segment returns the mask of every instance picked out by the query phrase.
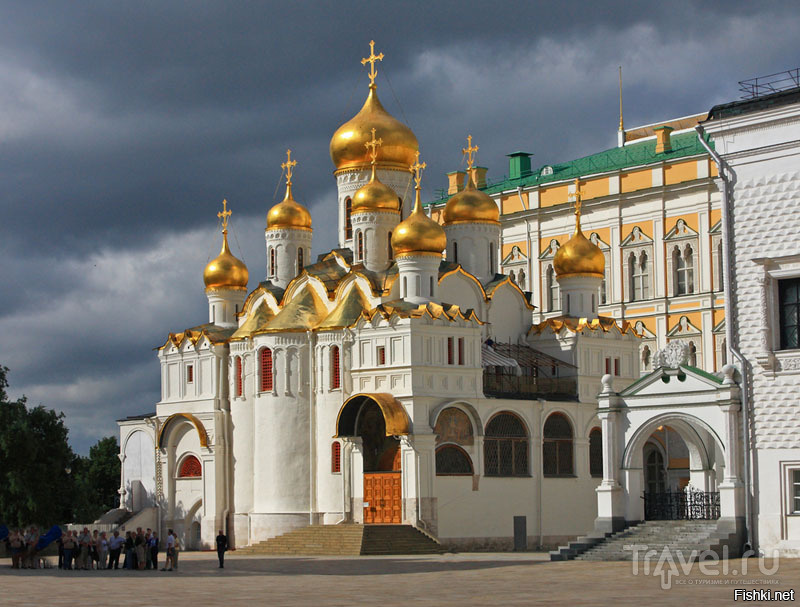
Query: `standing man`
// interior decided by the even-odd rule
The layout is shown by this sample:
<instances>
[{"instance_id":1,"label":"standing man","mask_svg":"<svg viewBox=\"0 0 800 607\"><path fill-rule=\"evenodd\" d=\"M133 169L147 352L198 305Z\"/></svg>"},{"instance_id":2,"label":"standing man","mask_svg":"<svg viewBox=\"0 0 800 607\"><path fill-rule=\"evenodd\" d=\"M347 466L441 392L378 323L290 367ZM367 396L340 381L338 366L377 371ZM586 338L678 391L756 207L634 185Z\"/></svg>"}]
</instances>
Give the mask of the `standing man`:
<instances>
[{"instance_id":1,"label":"standing man","mask_svg":"<svg viewBox=\"0 0 800 607\"><path fill-rule=\"evenodd\" d=\"M157 531L153 531L150 541L149 551L153 569L156 570L158 569L158 563L159 543Z\"/></svg>"},{"instance_id":2,"label":"standing man","mask_svg":"<svg viewBox=\"0 0 800 607\"><path fill-rule=\"evenodd\" d=\"M110 559L108 565L108 569L118 569L119 567L119 561L121 549L125 542L124 538L120 537L118 529L113 532L113 536L109 541L108 545L109 547Z\"/></svg>"},{"instance_id":3,"label":"standing man","mask_svg":"<svg viewBox=\"0 0 800 607\"><path fill-rule=\"evenodd\" d=\"M216 539L216 545L219 563L219 568L224 568L224 555L228 548L228 541L226 535L223 534L222 530L219 530Z\"/></svg>"},{"instance_id":4,"label":"standing man","mask_svg":"<svg viewBox=\"0 0 800 607\"><path fill-rule=\"evenodd\" d=\"M169 528L168 533L166 540L166 560L164 568L161 569L161 571L171 571L174 563L174 552L175 538L173 534L173 530Z\"/></svg>"}]
</instances>

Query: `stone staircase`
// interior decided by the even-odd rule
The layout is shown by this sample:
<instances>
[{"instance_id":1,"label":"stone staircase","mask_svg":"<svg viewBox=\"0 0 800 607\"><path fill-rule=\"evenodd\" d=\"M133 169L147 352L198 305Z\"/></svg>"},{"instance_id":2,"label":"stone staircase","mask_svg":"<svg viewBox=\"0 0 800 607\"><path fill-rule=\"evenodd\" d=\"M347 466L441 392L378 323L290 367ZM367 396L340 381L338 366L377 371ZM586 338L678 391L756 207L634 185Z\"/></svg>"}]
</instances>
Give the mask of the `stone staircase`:
<instances>
[{"instance_id":1,"label":"stone staircase","mask_svg":"<svg viewBox=\"0 0 800 607\"><path fill-rule=\"evenodd\" d=\"M551 553L551 560L569 560L614 561L633 560L633 550L626 550L625 546L639 545L638 559L644 559L647 551L656 551L649 558L658 559L666 547L675 560L681 557L686 561L707 551L712 551L721 556L725 545L730 547L735 544L736 534L718 531L717 520L682 520L680 521L649 521L631 526L619 532L606 536L591 536L581 537Z\"/></svg>"},{"instance_id":2,"label":"stone staircase","mask_svg":"<svg viewBox=\"0 0 800 607\"><path fill-rule=\"evenodd\" d=\"M445 552L439 542L432 537L410 525L376 525L341 524L337 525L312 525L294 530L271 539L236 550L236 554L309 556L318 555L381 555L404 554L436 554Z\"/></svg>"}]
</instances>

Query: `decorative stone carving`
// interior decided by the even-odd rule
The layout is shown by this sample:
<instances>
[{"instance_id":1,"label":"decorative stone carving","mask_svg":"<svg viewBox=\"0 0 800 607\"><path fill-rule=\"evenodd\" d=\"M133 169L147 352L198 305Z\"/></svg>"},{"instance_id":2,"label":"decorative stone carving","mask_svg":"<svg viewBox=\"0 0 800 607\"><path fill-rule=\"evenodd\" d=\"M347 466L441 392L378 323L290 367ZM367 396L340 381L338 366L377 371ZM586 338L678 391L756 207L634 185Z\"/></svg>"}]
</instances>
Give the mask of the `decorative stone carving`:
<instances>
[{"instance_id":1,"label":"decorative stone carving","mask_svg":"<svg viewBox=\"0 0 800 607\"><path fill-rule=\"evenodd\" d=\"M673 368L677 368L688 363L690 356L690 350L689 346L686 342L678 341L672 341L664 348L657 351L653 358L653 365L654 369L664 367Z\"/></svg>"}]
</instances>

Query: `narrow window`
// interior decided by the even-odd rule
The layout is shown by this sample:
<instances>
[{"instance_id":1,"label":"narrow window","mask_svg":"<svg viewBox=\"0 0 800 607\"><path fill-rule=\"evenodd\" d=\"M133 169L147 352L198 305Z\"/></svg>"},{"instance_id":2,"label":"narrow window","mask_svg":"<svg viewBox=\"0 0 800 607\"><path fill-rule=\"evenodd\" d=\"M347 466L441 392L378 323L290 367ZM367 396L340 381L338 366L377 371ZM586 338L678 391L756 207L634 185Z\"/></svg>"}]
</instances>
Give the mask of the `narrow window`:
<instances>
[{"instance_id":1,"label":"narrow window","mask_svg":"<svg viewBox=\"0 0 800 607\"><path fill-rule=\"evenodd\" d=\"M350 197L345 198L345 234L346 240L352 239L352 223L351 219L352 209L352 201Z\"/></svg>"},{"instance_id":2,"label":"narrow window","mask_svg":"<svg viewBox=\"0 0 800 607\"><path fill-rule=\"evenodd\" d=\"M782 350L800 348L800 278L791 278L793 279L780 280L778 284L779 298L780 342L780 347Z\"/></svg>"},{"instance_id":3,"label":"narrow window","mask_svg":"<svg viewBox=\"0 0 800 607\"><path fill-rule=\"evenodd\" d=\"M186 370L186 377L187 383L193 383L194 378L193 373L193 365L187 365Z\"/></svg>"},{"instance_id":4,"label":"narrow window","mask_svg":"<svg viewBox=\"0 0 800 607\"><path fill-rule=\"evenodd\" d=\"M432 275L430 278L429 276L429 296L433 297L434 293L434 279Z\"/></svg>"},{"instance_id":5,"label":"narrow window","mask_svg":"<svg viewBox=\"0 0 800 607\"><path fill-rule=\"evenodd\" d=\"M242 357L238 356L236 359L236 396L241 397L243 394L243 364Z\"/></svg>"},{"instance_id":6,"label":"narrow window","mask_svg":"<svg viewBox=\"0 0 800 607\"><path fill-rule=\"evenodd\" d=\"M453 344L454 338L449 336L447 339L447 362L450 366L454 364L454 342Z\"/></svg>"},{"instance_id":7,"label":"narrow window","mask_svg":"<svg viewBox=\"0 0 800 607\"><path fill-rule=\"evenodd\" d=\"M299 247L297 253L297 274L299 274L303 271L304 265L304 251L302 247Z\"/></svg>"},{"instance_id":8,"label":"narrow window","mask_svg":"<svg viewBox=\"0 0 800 607\"><path fill-rule=\"evenodd\" d=\"M549 265L546 271L546 284L548 296L548 311L554 311L558 309L559 305L559 288L552 265Z\"/></svg>"},{"instance_id":9,"label":"narrow window","mask_svg":"<svg viewBox=\"0 0 800 607\"><path fill-rule=\"evenodd\" d=\"M458 246L457 242L453 242L453 261L454 263L458 263Z\"/></svg>"},{"instance_id":10,"label":"narrow window","mask_svg":"<svg viewBox=\"0 0 800 607\"><path fill-rule=\"evenodd\" d=\"M331 350L331 389L339 389L341 386L340 359L340 352L338 346L333 346Z\"/></svg>"},{"instance_id":11,"label":"narrow window","mask_svg":"<svg viewBox=\"0 0 800 607\"><path fill-rule=\"evenodd\" d=\"M800 469L792 470L793 474L792 482L793 480L793 489L792 493L793 497L793 507L792 512L796 514L800 514Z\"/></svg>"},{"instance_id":12,"label":"narrow window","mask_svg":"<svg viewBox=\"0 0 800 607\"><path fill-rule=\"evenodd\" d=\"M402 197L398 197L399 209L401 219L403 216L403 199Z\"/></svg>"},{"instance_id":13,"label":"narrow window","mask_svg":"<svg viewBox=\"0 0 800 607\"><path fill-rule=\"evenodd\" d=\"M407 286L407 277L404 276L402 282L402 290L401 297L404 298L407 296L408 289Z\"/></svg>"},{"instance_id":14,"label":"narrow window","mask_svg":"<svg viewBox=\"0 0 800 607\"><path fill-rule=\"evenodd\" d=\"M605 358L605 374L611 375L611 358Z\"/></svg>"},{"instance_id":15,"label":"narrow window","mask_svg":"<svg viewBox=\"0 0 800 607\"><path fill-rule=\"evenodd\" d=\"M341 473L341 444L337 441L332 442L331 461L331 469L332 473Z\"/></svg>"},{"instance_id":16,"label":"narrow window","mask_svg":"<svg viewBox=\"0 0 800 607\"><path fill-rule=\"evenodd\" d=\"M393 250L391 242L392 237L392 233L391 230L388 234L388 258L390 261L393 260Z\"/></svg>"},{"instance_id":17,"label":"narrow window","mask_svg":"<svg viewBox=\"0 0 800 607\"><path fill-rule=\"evenodd\" d=\"M569 420L563 415L559 413L553 413L546 421L543 434L543 476L570 476L574 475L573 460L573 432Z\"/></svg>"},{"instance_id":18,"label":"narrow window","mask_svg":"<svg viewBox=\"0 0 800 607\"><path fill-rule=\"evenodd\" d=\"M364 252L364 243L363 232L358 232L357 237L357 258L359 261L363 260Z\"/></svg>"},{"instance_id":19,"label":"narrow window","mask_svg":"<svg viewBox=\"0 0 800 607\"><path fill-rule=\"evenodd\" d=\"M377 364L380 366L384 366L386 363L385 346L377 346Z\"/></svg>"},{"instance_id":20,"label":"narrow window","mask_svg":"<svg viewBox=\"0 0 800 607\"><path fill-rule=\"evenodd\" d=\"M718 279L717 290L722 291L724 287L724 272L723 249L723 245L721 239L717 246L718 275Z\"/></svg>"},{"instance_id":21,"label":"narrow window","mask_svg":"<svg viewBox=\"0 0 800 607\"><path fill-rule=\"evenodd\" d=\"M465 358L464 341L464 337L458 337L458 364L462 366L465 365Z\"/></svg>"},{"instance_id":22,"label":"narrow window","mask_svg":"<svg viewBox=\"0 0 800 607\"><path fill-rule=\"evenodd\" d=\"M620 359L618 358L614 358L614 375L616 376L620 376Z\"/></svg>"},{"instance_id":23,"label":"narrow window","mask_svg":"<svg viewBox=\"0 0 800 607\"><path fill-rule=\"evenodd\" d=\"M697 349L695 344L692 340L689 343L689 365L697 367Z\"/></svg>"},{"instance_id":24,"label":"narrow window","mask_svg":"<svg viewBox=\"0 0 800 607\"><path fill-rule=\"evenodd\" d=\"M494 250L494 243L490 241L489 248L489 269L490 275L494 275L495 271Z\"/></svg>"},{"instance_id":25,"label":"narrow window","mask_svg":"<svg viewBox=\"0 0 800 607\"><path fill-rule=\"evenodd\" d=\"M273 390L273 362L271 349L267 348L262 348L260 351L260 369L261 373L260 382L260 392L268 392Z\"/></svg>"},{"instance_id":26,"label":"narrow window","mask_svg":"<svg viewBox=\"0 0 800 607\"><path fill-rule=\"evenodd\" d=\"M270 248L270 276L275 278L276 272L276 253L274 248Z\"/></svg>"},{"instance_id":27,"label":"narrow window","mask_svg":"<svg viewBox=\"0 0 800 607\"><path fill-rule=\"evenodd\" d=\"M602 434L600 428L594 428L590 433L589 440L590 475L593 477L602 477L603 473Z\"/></svg>"},{"instance_id":28,"label":"narrow window","mask_svg":"<svg viewBox=\"0 0 800 607\"><path fill-rule=\"evenodd\" d=\"M520 270L519 274L518 281L517 281L520 288L520 289L525 290L526 286L526 276L524 270Z\"/></svg>"}]
</instances>

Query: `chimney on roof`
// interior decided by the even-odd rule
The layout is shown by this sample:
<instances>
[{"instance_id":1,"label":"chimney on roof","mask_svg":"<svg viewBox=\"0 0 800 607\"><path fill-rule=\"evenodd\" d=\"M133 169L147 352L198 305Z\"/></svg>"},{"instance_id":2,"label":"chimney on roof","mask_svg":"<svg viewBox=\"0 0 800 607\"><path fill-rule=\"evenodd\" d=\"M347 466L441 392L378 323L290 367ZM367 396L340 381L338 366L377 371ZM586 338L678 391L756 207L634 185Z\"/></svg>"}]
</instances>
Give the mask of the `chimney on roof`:
<instances>
[{"instance_id":1,"label":"chimney on roof","mask_svg":"<svg viewBox=\"0 0 800 607\"><path fill-rule=\"evenodd\" d=\"M476 188L481 189L487 187L486 175L489 168L477 166L471 169L471 176Z\"/></svg>"},{"instance_id":2,"label":"chimney on roof","mask_svg":"<svg viewBox=\"0 0 800 607\"><path fill-rule=\"evenodd\" d=\"M509 178L513 179L525 177L531 175L531 158L532 154L520 151L507 155L509 158Z\"/></svg>"},{"instance_id":3,"label":"chimney on roof","mask_svg":"<svg viewBox=\"0 0 800 607\"><path fill-rule=\"evenodd\" d=\"M653 129L657 137L657 141L655 151L656 154L671 152L672 151L671 140L671 132L673 131L673 127L667 126L660 126Z\"/></svg>"},{"instance_id":4,"label":"chimney on roof","mask_svg":"<svg viewBox=\"0 0 800 607\"><path fill-rule=\"evenodd\" d=\"M448 181L448 195L453 195L463 190L466 184L467 173L463 171L455 171L447 173Z\"/></svg>"}]
</instances>

